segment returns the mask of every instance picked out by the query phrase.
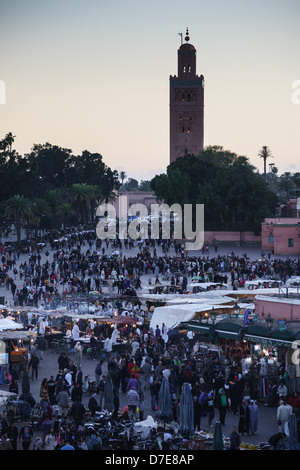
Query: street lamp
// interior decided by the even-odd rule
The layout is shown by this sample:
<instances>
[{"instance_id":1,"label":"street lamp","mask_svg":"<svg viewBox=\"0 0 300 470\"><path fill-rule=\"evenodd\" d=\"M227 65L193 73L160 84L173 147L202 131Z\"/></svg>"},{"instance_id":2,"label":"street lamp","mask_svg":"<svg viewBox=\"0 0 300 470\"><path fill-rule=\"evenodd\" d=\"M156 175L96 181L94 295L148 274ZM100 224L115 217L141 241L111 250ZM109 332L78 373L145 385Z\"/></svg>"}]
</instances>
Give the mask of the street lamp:
<instances>
[{"instance_id":1,"label":"street lamp","mask_svg":"<svg viewBox=\"0 0 300 470\"><path fill-rule=\"evenodd\" d=\"M217 312L214 308L214 306L210 312L210 317L212 321L213 325L216 319L217 313Z\"/></svg>"},{"instance_id":2,"label":"street lamp","mask_svg":"<svg viewBox=\"0 0 300 470\"><path fill-rule=\"evenodd\" d=\"M269 313L265 321L266 321L267 326L269 330L271 330L273 323L274 320L273 319L270 314L271 313Z\"/></svg>"},{"instance_id":3,"label":"street lamp","mask_svg":"<svg viewBox=\"0 0 300 470\"><path fill-rule=\"evenodd\" d=\"M233 308L235 316L238 317L240 310L240 306L239 308L238 302L236 302Z\"/></svg>"}]
</instances>

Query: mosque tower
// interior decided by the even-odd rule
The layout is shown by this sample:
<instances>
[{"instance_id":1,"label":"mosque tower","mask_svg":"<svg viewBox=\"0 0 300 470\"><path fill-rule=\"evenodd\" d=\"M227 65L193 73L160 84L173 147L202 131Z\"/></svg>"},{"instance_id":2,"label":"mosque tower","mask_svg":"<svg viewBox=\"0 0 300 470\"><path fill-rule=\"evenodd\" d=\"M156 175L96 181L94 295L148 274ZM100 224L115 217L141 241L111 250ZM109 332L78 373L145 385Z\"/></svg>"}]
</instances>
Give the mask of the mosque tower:
<instances>
[{"instance_id":1,"label":"mosque tower","mask_svg":"<svg viewBox=\"0 0 300 470\"><path fill-rule=\"evenodd\" d=\"M185 39L178 50L178 72L177 76L170 76L170 163L178 158L188 154L198 155L203 150L204 144L204 77L196 75L196 49L190 42L189 33L187 28Z\"/></svg>"}]
</instances>

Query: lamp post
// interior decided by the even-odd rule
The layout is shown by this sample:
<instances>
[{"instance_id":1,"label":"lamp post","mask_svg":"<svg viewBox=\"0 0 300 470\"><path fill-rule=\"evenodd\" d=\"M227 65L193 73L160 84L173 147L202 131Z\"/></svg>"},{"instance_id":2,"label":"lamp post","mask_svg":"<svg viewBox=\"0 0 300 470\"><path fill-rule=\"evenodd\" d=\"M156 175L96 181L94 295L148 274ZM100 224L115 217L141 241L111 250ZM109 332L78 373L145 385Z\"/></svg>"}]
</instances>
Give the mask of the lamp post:
<instances>
[{"instance_id":1,"label":"lamp post","mask_svg":"<svg viewBox=\"0 0 300 470\"><path fill-rule=\"evenodd\" d=\"M216 319L217 313L217 312L214 308L214 306L210 312L210 317L212 321L213 325L214 324Z\"/></svg>"},{"instance_id":2,"label":"lamp post","mask_svg":"<svg viewBox=\"0 0 300 470\"><path fill-rule=\"evenodd\" d=\"M236 302L233 308L235 316L238 317L240 310L240 306L239 308L238 302Z\"/></svg>"},{"instance_id":3,"label":"lamp post","mask_svg":"<svg viewBox=\"0 0 300 470\"><path fill-rule=\"evenodd\" d=\"M269 330L270 331L271 331L274 319L273 321L273 319L270 314L271 313L269 313L265 321L266 321L266 324Z\"/></svg>"}]
</instances>

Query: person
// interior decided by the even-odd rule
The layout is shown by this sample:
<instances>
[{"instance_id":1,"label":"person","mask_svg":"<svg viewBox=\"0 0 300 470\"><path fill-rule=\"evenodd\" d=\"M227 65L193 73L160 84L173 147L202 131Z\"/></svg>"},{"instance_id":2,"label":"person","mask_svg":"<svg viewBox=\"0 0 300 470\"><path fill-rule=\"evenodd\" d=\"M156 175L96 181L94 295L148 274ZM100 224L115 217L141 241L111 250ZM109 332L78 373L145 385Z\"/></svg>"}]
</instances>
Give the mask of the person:
<instances>
[{"instance_id":1,"label":"person","mask_svg":"<svg viewBox=\"0 0 300 470\"><path fill-rule=\"evenodd\" d=\"M106 353L106 357L110 357L109 356L112 351L112 342L111 338L107 336L104 343L104 347L103 348Z\"/></svg>"},{"instance_id":2,"label":"person","mask_svg":"<svg viewBox=\"0 0 300 470\"><path fill-rule=\"evenodd\" d=\"M68 411L69 403L69 396L66 390L62 390L58 393L57 398L57 404L59 412L59 415L63 417L63 418L67 415Z\"/></svg>"},{"instance_id":3,"label":"person","mask_svg":"<svg viewBox=\"0 0 300 470\"><path fill-rule=\"evenodd\" d=\"M43 414L44 413L42 408L40 402L37 402L31 410L30 421L33 427L38 426L39 426L42 420Z\"/></svg>"},{"instance_id":4,"label":"person","mask_svg":"<svg viewBox=\"0 0 300 470\"><path fill-rule=\"evenodd\" d=\"M65 352L61 352L60 356L58 358L58 364L59 370L63 370L68 368L69 364L69 360Z\"/></svg>"},{"instance_id":5,"label":"person","mask_svg":"<svg viewBox=\"0 0 300 470\"><path fill-rule=\"evenodd\" d=\"M132 413L133 417L134 418L135 418L136 412L139 402L139 396L136 389L133 387L128 391L127 398L128 408L131 413Z\"/></svg>"},{"instance_id":6,"label":"person","mask_svg":"<svg viewBox=\"0 0 300 470\"><path fill-rule=\"evenodd\" d=\"M241 403L242 392L241 387L240 381L236 378L235 377L234 381L229 390L229 396L231 403L231 409L234 415L237 415L238 411L238 408Z\"/></svg>"},{"instance_id":7,"label":"person","mask_svg":"<svg viewBox=\"0 0 300 470\"><path fill-rule=\"evenodd\" d=\"M12 378L10 383L9 386L9 392L14 393L15 393L17 396L19 392L19 388L18 385L17 380L16 378Z\"/></svg>"},{"instance_id":8,"label":"person","mask_svg":"<svg viewBox=\"0 0 300 470\"><path fill-rule=\"evenodd\" d=\"M3 434L1 435L0 446L0 450L13 450L13 448L12 444L7 438L5 434Z\"/></svg>"},{"instance_id":9,"label":"person","mask_svg":"<svg viewBox=\"0 0 300 470\"><path fill-rule=\"evenodd\" d=\"M219 411L219 417L221 425L225 425L226 411L227 413L228 403L227 398L225 392L226 391L222 388L220 388L218 392L217 399L217 407Z\"/></svg>"},{"instance_id":10,"label":"person","mask_svg":"<svg viewBox=\"0 0 300 470\"><path fill-rule=\"evenodd\" d=\"M200 424L201 422L201 417L206 417L207 415L207 408L208 392L205 390L201 392L199 397L200 413Z\"/></svg>"},{"instance_id":11,"label":"person","mask_svg":"<svg viewBox=\"0 0 300 470\"><path fill-rule=\"evenodd\" d=\"M37 380L38 378L38 374L39 362L40 362L38 357L34 351L31 355L30 360L28 365L29 369L31 367L32 374L31 375L31 379L34 380L34 375Z\"/></svg>"},{"instance_id":12,"label":"person","mask_svg":"<svg viewBox=\"0 0 300 470\"><path fill-rule=\"evenodd\" d=\"M215 413L214 401L212 393L208 393L208 397L206 405L208 416L208 426L211 428Z\"/></svg>"},{"instance_id":13,"label":"person","mask_svg":"<svg viewBox=\"0 0 300 470\"><path fill-rule=\"evenodd\" d=\"M8 423L6 419L6 417L5 419L0 411L0 435L5 434L7 433L8 427Z\"/></svg>"},{"instance_id":14,"label":"person","mask_svg":"<svg viewBox=\"0 0 300 470\"><path fill-rule=\"evenodd\" d=\"M72 445L67 441L66 441L62 447L61 446L60 450L75 450L74 446Z\"/></svg>"},{"instance_id":15,"label":"person","mask_svg":"<svg viewBox=\"0 0 300 470\"><path fill-rule=\"evenodd\" d=\"M54 432L54 428L52 427L51 426L50 431L45 437L44 444L44 450L54 450L57 444L57 439Z\"/></svg>"},{"instance_id":16,"label":"person","mask_svg":"<svg viewBox=\"0 0 300 470\"><path fill-rule=\"evenodd\" d=\"M289 403L292 407L293 411L298 419L299 416L299 407L300 403L299 400L299 396L298 392L292 392L290 395L289 399Z\"/></svg>"},{"instance_id":17,"label":"person","mask_svg":"<svg viewBox=\"0 0 300 470\"><path fill-rule=\"evenodd\" d=\"M70 413L73 417L75 424L76 429L78 426L82 424L85 412L85 408L82 402L77 399L72 405L70 412Z\"/></svg>"},{"instance_id":18,"label":"person","mask_svg":"<svg viewBox=\"0 0 300 470\"><path fill-rule=\"evenodd\" d=\"M126 389L127 393L130 389L134 388L138 391L140 389L140 385L137 379L135 374L132 374L132 375L129 381L128 382Z\"/></svg>"},{"instance_id":19,"label":"person","mask_svg":"<svg viewBox=\"0 0 300 470\"><path fill-rule=\"evenodd\" d=\"M250 403L248 407L249 411L249 431L254 435L257 430L258 425L259 413L258 407L254 400L250 400Z\"/></svg>"},{"instance_id":20,"label":"person","mask_svg":"<svg viewBox=\"0 0 300 470\"><path fill-rule=\"evenodd\" d=\"M71 398L72 402L75 402L77 400L82 401L83 391L82 392L82 387L80 387L80 384L76 382L75 385L72 390L71 394Z\"/></svg>"},{"instance_id":21,"label":"person","mask_svg":"<svg viewBox=\"0 0 300 470\"><path fill-rule=\"evenodd\" d=\"M152 411L155 411L158 406L158 399L160 387L160 383L158 377L155 377L153 381L150 380L150 384L151 402L151 407Z\"/></svg>"},{"instance_id":22,"label":"person","mask_svg":"<svg viewBox=\"0 0 300 470\"><path fill-rule=\"evenodd\" d=\"M277 421L279 428L279 432L284 433L285 433L288 438L289 435L289 429L288 422L289 424L289 419L292 413L292 409L291 405L287 404L284 400L280 400L279 405L277 409Z\"/></svg>"},{"instance_id":23,"label":"person","mask_svg":"<svg viewBox=\"0 0 300 470\"><path fill-rule=\"evenodd\" d=\"M103 362L102 360L98 362L95 369L95 379L97 387L98 389L100 381L102 373L102 366Z\"/></svg>"},{"instance_id":24,"label":"person","mask_svg":"<svg viewBox=\"0 0 300 470\"><path fill-rule=\"evenodd\" d=\"M49 399L48 386L48 382L47 378L44 378L42 382L40 392L41 402L41 406L44 412L46 412L48 404L49 404Z\"/></svg>"},{"instance_id":25,"label":"person","mask_svg":"<svg viewBox=\"0 0 300 470\"><path fill-rule=\"evenodd\" d=\"M48 381L48 387L49 401L51 405L54 405L55 403L55 388L56 384L53 375L51 375L49 380Z\"/></svg>"},{"instance_id":26,"label":"person","mask_svg":"<svg viewBox=\"0 0 300 470\"><path fill-rule=\"evenodd\" d=\"M80 331L77 323L75 321L72 331L72 336L73 340L77 342L79 340L80 336Z\"/></svg>"},{"instance_id":27,"label":"person","mask_svg":"<svg viewBox=\"0 0 300 470\"><path fill-rule=\"evenodd\" d=\"M33 430L31 426L29 425L28 421L24 421L24 423L20 430L19 435L19 440L22 440L22 446L23 450L29 450L30 446L33 436Z\"/></svg>"},{"instance_id":28,"label":"person","mask_svg":"<svg viewBox=\"0 0 300 470\"><path fill-rule=\"evenodd\" d=\"M87 441L88 450L101 450L102 448L102 442L99 436L93 431L91 431Z\"/></svg>"},{"instance_id":29,"label":"person","mask_svg":"<svg viewBox=\"0 0 300 470\"><path fill-rule=\"evenodd\" d=\"M91 416L94 416L96 412L96 411L100 411L100 408L97 401L96 394L95 392L90 398L88 404L88 408L91 413Z\"/></svg>"},{"instance_id":30,"label":"person","mask_svg":"<svg viewBox=\"0 0 300 470\"><path fill-rule=\"evenodd\" d=\"M10 441L12 445L13 450L17 450L18 431L18 429L15 422L12 421L9 425L7 432L7 437Z\"/></svg>"},{"instance_id":31,"label":"person","mask_svg":"<svg viewBox=\"0 0 300 470\"><path fill-rule=\"evenodd\" d=\"M102 375L102 377L99 383L99 388L98 386L99 392L99 405L101 410L103 409L104 397L104 393L106 377L105 375Z\"/></svg>"},{"instance_id":32,"label":"person","mask_svg":"<svg viewBox=\"0 0 300 470\"><path fill-rule=\"evenodd\" d=\"M269 442L270 445L272 450L289 450L288 440L286 434L281 432L280 432L271 436L268 442Z\"/></svg>"},{"instance_id":33,"label":"person","mask_svg":"<svg viewBox=\"0 0 300 470\"><path fill-rule=\"evenodd\" d=\"M240 449L241 439L236 427L237 426L233 426L232 431L232 432L230 435L230 450L238 450Z\"/></svg>"},{"instance_id":34,"label":"person","mask_svg":"<svg viewBox=\"0 0 300 470\"><path fill-rule=\"evenodd\" d=\"M145 360L145 361L141 368L141 372L143 377L144 384L144 388L145 390L149 388L149 382L152 370L152 365L151 367L150 359L147 357Z\"/></svg>"},{"instance_id":35,"label":"person","mask_svg":"<svg viewBox=\"0 0 300 470\"><path fill-rule=\"evenodd\" d=\"M286 399L288 394L288 390L285 384L285 381L283 379L280 381L280 385L278 386L277 393L279 397L279 399Z\"/></svg>"},{"instance_id":36,"label":"person","mask_svg":"<svg viewBox=\"0 0 300 470\"><path fill-rule=\"evenodd\" d=\"M47 345L46 338L45 340L44 335L37 337L38 352L39 354L39 359L42 360L43 360L44 355L44 351L46 350Z\"/></svg>"},{"instance_id":37,"label":"person","mask_svg":"<svg viewBox=\"0 0 300 470\"><path fill-rule=\"evenodd\" d=\"M39 324L39 334L40 336L44 336L45 334L46 329L46 325L45 318L42 318L42 319Z\"/></svg>"},{"instance_id":38,"label":"person","mask_svg":"<svg viewBox=\"0 0 300 470\"><path fill-rule=\"evenodd\" d=\"M194 396L193 399L193 406L194 422L194 426L195 430L196 430L200 429L201 413L201 405L200 407L198 396Z\"/></svg>"},{"instance_id":39,"label":"person","mask_svg":"<svg viewBox=\"0 0 300 470\"><path fill-rule=\"evenodd\" d=\"M79 366L81 365L82 355L82 347L80 342L78 341L77 341L74 347L75 361L78 367Z\"/></svg>"},{"instance_id":40,"label":"person","mask_svg":"<svg viewBox=\"0 0 300 470\"><path fill-rule=\"evenodd\" d=\"M140 346L138 341L135 339L134 339L131 344L131 357L134 358L136 354L136 352L139 347Z\"/></svg>"},{"instance_id":41,"label":"person","mask_svg":"<svg viewBox=\"0 0 300 470\"><path fill-rule=\"evenodd\" d=\"M70 396L70 390L72 386L72 375L69 369L64 369L64 378L65 388L69 396Z\"/></svg>"},{"instance_id":42,"label":"person","mask_svg":"<svg viewBox=\"0 0 300 470\"><path fill-rule=\"evenodd\" d=\"M74 361L70 360L69 365L69 373L71 377L71 383L74 387L75 386L77 373L77 367Z\"/></svg>"}]
</instances>

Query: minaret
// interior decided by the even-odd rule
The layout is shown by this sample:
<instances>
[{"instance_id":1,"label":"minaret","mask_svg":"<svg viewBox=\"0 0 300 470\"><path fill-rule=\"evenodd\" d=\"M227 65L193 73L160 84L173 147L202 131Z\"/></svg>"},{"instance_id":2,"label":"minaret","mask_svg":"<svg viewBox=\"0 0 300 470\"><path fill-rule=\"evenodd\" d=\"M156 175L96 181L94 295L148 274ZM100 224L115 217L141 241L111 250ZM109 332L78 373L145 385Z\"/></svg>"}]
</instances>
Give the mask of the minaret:
<instances>
[{"instance_id":1,"label":"minaret","mask_svg":"<svg viewBox=\"0 0 300 470\"><path fill-rule=\"evenodd\" d=\"M178 158L187 154L192 154L197 155L203 150L204 144L204 77L196 75L196 48L188 41L190 40L188 28L186 32L185 42L180 47L178 51L178 71L177 76L170 76L170 163Z\"/></svg>"}]
</instances>

